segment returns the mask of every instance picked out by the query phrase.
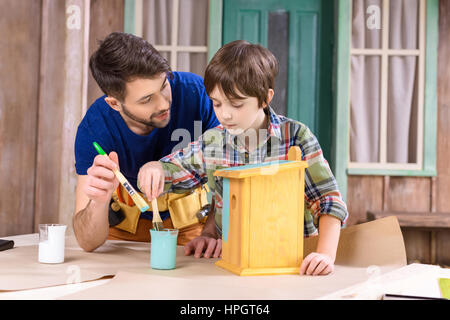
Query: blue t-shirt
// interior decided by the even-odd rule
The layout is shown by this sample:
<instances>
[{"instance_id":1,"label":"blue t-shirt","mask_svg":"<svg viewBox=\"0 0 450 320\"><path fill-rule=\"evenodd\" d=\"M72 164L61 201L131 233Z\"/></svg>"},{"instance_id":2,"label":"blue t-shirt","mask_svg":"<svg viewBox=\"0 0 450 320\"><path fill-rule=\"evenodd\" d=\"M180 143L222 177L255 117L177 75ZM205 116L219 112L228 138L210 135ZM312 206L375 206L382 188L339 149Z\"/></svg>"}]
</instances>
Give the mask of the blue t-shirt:
<instances>
[{"instance_id":1,"label":"blue t-shirt","mask_svg":"<svg viewBox=\"0 0 450 320\"><path fill-rule=\"evenodd\" d=\"M173 72L173 79L169 79L171 87L172 97L170 120L167 126L163 128L154 128L146 137L136 134L130 130L119 113L110 107L104 100L105 96L98 98L90 107L78 127L75 143L75 167L78 175L86 175L88 168L92 166L93 160L98 153L92 144L95 140L108 155L112 150L118 154L120 170L137 191L137 175L141 166L150 161L156 161L195 140L208 129L215 127L219 124L214 112L211 101L206 93L201 77L191 73L183 72ZM149 211L140 216L151 220L152 215ZM160 212L163 219L168 217L168 212ZM186 129L191 136L182 133L186 130L175 131L178 129ZM195 130L195 122L197 122L197 130Z\"/></svg>"}]
</instances>

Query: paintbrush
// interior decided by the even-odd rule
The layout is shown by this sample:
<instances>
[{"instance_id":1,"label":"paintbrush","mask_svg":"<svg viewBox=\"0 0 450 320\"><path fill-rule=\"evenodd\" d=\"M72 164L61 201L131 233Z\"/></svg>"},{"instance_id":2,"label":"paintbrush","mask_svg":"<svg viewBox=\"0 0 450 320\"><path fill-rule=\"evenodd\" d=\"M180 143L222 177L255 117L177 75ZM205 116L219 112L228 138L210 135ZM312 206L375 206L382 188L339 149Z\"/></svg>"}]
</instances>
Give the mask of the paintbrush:
<instances>
[{"instance_id":1,"label":"paintbrush","mask_svg":"<svg viewBox=\"0 0 450 320\"><path fill-rule=\"evenodd\" d=\"M149 207L147 203L131 185L128 181L118 169L112 170L119 181L126 190L133 200L136 205L140 210L142 212L146 212L149 208ZM99 154L108 157L108 156L103 150L98 143L94 142L92 143ZM159 218L159 213L158 216Z\"/></svg>"},{"instance_id":2,"label":"paintbrush","mask_svg":"<svg viewBox=\"0 0 450 320\"><path fill-rule=\"evenodd\" d=\"M152 205L153 217L152 222L155 229L155 230L160 231L164 228L162 220L160 216L157 203L157 199L155 197L152 201Z\"/></svg>"}]
</instances>

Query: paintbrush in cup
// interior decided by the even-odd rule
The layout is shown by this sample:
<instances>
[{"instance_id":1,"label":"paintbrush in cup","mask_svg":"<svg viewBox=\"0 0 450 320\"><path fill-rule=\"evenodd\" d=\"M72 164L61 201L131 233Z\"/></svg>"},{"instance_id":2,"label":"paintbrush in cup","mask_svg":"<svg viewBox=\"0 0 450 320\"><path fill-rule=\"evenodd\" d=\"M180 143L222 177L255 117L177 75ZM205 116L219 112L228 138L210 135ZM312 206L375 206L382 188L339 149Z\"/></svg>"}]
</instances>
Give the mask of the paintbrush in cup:
<instances>
[{"instance_id":1,"label":"paintbrush in cup","mask_svg":"<svg viewBox=\"0 0 450 320\"><path fill-rule=\"evenodd\" d=\"M157 199L155 197L152 201L152 207L153 217L152 222L155 229L155 230L160 231L164 228L162 220L160 216L157 203Z\"/></svg>"}]
</instances>

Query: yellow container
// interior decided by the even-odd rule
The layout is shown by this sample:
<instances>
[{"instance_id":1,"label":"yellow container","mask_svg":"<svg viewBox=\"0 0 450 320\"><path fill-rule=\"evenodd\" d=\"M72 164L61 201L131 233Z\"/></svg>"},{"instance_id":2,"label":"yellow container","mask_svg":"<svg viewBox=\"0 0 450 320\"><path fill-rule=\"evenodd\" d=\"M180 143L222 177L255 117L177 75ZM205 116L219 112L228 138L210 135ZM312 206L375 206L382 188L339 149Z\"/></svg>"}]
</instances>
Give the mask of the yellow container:
<instances>
[{"instance_id":1,"label":"yellow container","mask_svg":"<svg viewBox=\"0 0 450 320\"><path fill-rule=\"evenodd\" d=\"M215 264L238 275L257 275L298 274L303 258L304 218L304 173L308 163L301 161L301 153L299 147L290 147L288 161L283 161L242 166L216 171L214 175L223 177L222 246L222 259Z\"/></svg>"}]
</instances>

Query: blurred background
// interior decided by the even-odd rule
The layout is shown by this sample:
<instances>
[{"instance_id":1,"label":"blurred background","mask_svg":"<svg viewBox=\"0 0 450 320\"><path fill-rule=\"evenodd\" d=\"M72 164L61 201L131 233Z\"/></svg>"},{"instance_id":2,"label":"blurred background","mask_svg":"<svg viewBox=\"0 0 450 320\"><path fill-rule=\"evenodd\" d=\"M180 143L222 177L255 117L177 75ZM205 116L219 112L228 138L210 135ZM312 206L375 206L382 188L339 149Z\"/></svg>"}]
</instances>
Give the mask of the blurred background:
<instances>
[{"instance_id":1,"label":"blurred background","mask_svg":"<svg viewBox=\"0 0 450 320\"><path fill-rule=\"evenodd\" d=\"M100 40L113 31L133 33L149 41L169 62L173 70L192 72L202 76L209 60L222 45L238 38L265 45L277 56L280 66L272 107L279 113L307 124L318 138L346 200L350 215L348 226L388 215L397 215L402 227L409 262L417 261L450 266L450 209L446 206L450 190L450 41L450 1L444 0L0 0L0 237L37 232L38 223L65 223L70 227L74 209L76 180L73 145L77 126L92 102L103 94L88 71L88 60Z\"/></svg>"}]
</instances>

